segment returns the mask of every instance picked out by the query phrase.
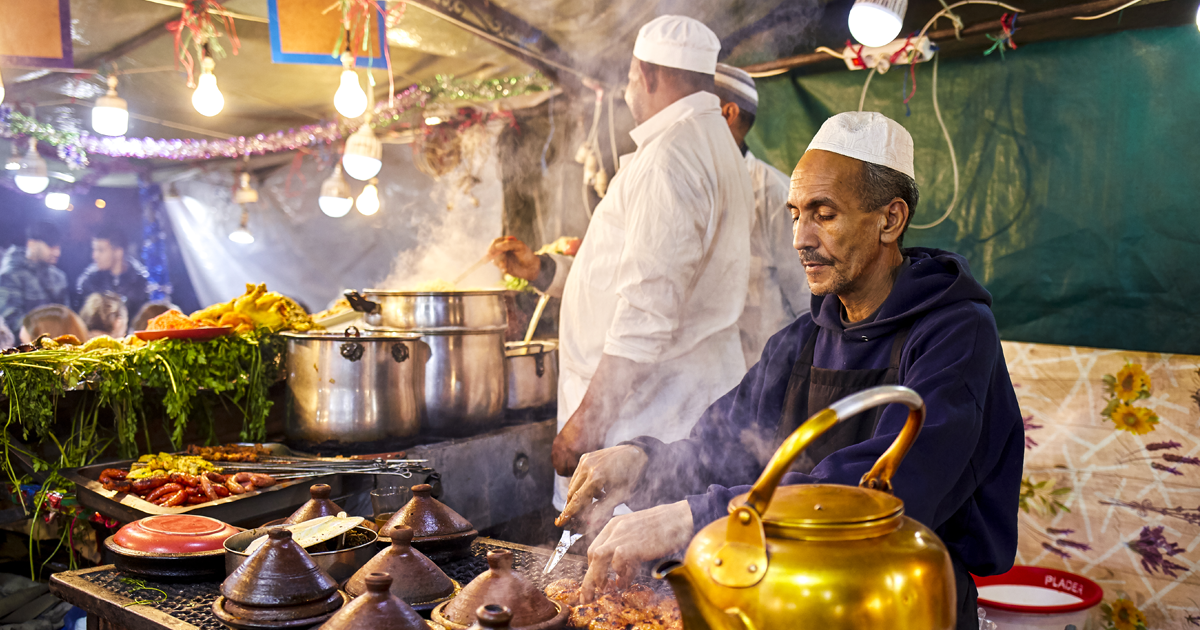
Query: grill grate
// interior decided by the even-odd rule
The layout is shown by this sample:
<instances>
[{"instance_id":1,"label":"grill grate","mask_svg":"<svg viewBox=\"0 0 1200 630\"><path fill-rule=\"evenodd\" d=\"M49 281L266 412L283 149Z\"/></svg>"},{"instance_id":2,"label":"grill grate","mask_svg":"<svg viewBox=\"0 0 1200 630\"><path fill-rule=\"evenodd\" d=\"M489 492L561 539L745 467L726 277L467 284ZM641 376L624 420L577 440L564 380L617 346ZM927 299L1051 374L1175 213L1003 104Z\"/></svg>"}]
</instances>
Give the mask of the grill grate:
<instances>
[{"instance_id":1,"label":"grill grate","mask_svg":"<svg viewBox=\"0 0 1200 630\"><path fill-rule=\"evenodd\" d=\"M185 584L144 581L146 586L163 592L141 589L123 580L127 575L115 569L80 574L89 582L130 600L152 601L151 607L204 630L227 630L212 612L211 605L219 595L220 582L208 582ZM541 589L553 581L562 578L582 579L587 566L580 557L566 556L551 575L543 575L542 571L550 555L550 550L533 548L494 540L475 540L472 545L469 556L437 563L447 574L464 586L488 568L486 556L489 551L506 550L512 552L515 570Z\"/></svg>"}]
</instances>

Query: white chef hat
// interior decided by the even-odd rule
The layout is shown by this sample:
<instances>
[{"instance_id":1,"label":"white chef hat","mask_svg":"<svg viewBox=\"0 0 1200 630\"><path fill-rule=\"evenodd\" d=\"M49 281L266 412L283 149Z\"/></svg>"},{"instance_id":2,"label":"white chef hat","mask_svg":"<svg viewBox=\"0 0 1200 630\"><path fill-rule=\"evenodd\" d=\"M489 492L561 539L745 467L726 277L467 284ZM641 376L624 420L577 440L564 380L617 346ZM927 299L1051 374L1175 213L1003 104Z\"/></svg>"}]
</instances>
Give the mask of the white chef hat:
<instances>
[{"instance_id":1,"label":"white chef hat","mask_svg":"<svg viewBox=\"0 0 1200 630\"><path fill-rule=\"evenodd\" d=\"M810 143L806 151L816 149L828 151L863 161L888 167L915 179L914 162L914 143L908 131L897 122L877 112L844 112L827 119Z\"/></svg>"},{"instance_id":2,"label":"white chef hat","mask_svg":"<svg viewBox=\"0 0 1200 630\"><path fill-rule=\"evenodd\" d=\"M710 75L714 74L721 43L716 35L704 24L692 18L674 15L663 15L647 23L640 29L635 45L633 56L639 60L663 66L697 72Z\"/></svg>"},{"instance_id":3,"label":"white chef hat","mask_svg":"<svg viewBox=\"0 0 1200 630\"><path fill-rule=\"evenodd\" d=\"M721 63L716 64L715 83L718 94L723 100L736 102L742 110L756 115L758 100L758 94L754 80L748 72L739 68Z\"/></svg>"}]
</instances>

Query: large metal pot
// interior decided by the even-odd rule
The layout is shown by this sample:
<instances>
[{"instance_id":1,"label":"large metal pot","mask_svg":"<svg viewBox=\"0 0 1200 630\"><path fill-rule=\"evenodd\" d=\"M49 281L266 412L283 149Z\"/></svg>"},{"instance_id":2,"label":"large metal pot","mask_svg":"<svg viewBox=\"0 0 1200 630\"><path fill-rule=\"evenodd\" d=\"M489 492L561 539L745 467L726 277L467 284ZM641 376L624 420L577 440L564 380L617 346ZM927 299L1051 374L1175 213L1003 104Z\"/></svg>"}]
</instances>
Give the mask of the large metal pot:
<instances>
[{"instance_id":1,"label":"large metal pot","mask_svg":"<svg viewBox=\"0 0 1200 630\"><path fill-rule=\"evenodd\" d=\"M354 309L366 313L365 321L368 326L418 332L460 330L481 330L507 327L507 313L504 300L505 290L441 291L388 291L376 289L365 289L360 294L348 291L346 295Z\"/></svg>"},{"instance_id":2,"label":"large metal pot","mask_svg":"<svg viewBox=\"0 0 1200 630\"><path fill-rule=\"evenodd\" d=\"M505 374L504 331L503 327L491 330L424 332L421 339L428 348L429 355L424 367L424 399L427 414L423 427L427 434L454 436L472 435L493 429L495 421L503 417L507 395Z\"/></svg>"},{"instance_id":3,"label":"large metal pot","mask_svg":"<svg viewBox=\"0 0 1200 630\"><path fill-rule=\"evenodd\" d=\"M421 390L425 378L423 357L428 353L418 334L399 332L360 332L353 326L344 333L310 332L284 332L288 344L287 365L287 407L285 433L289 439L313 442L365 442L418 435L424 415L424 396Z\"/></svg>"},{"instance_id":4,"label":"large metal pot","mask_svg":"<svg viewBox=\"0 0 1200 630\"><path fill-rule=\"evenodd\" d=\"M558 358L556 341L533 341L528 343L520 342L510 342L506 344L507 382L508 399L507 408L514 410L539 409L555 404L557 400Z\"/></svg>"}]
</instances>

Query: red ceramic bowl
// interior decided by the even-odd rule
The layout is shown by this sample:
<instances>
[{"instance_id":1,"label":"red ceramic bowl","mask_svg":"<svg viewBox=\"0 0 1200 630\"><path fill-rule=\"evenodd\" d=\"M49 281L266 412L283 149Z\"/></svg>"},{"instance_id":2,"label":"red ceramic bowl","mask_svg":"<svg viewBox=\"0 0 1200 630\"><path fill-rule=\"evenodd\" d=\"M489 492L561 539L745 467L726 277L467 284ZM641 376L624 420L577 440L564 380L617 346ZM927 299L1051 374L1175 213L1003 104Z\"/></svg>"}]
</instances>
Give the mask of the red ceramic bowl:
<instances>
[{"instance_id":1,"label":"red ceramic bowl","mask_svg":"<svg viewBox=\"0 0 1200 630\"><path fill-rule=\"evenodd\" d=\"M113 542L125 549L145 553L179 554L222 550L225 539L242 530L217 520L205 516L181 514L177 515L155 515L124 525L112 538Z\"/></svg>"}]
</instances>

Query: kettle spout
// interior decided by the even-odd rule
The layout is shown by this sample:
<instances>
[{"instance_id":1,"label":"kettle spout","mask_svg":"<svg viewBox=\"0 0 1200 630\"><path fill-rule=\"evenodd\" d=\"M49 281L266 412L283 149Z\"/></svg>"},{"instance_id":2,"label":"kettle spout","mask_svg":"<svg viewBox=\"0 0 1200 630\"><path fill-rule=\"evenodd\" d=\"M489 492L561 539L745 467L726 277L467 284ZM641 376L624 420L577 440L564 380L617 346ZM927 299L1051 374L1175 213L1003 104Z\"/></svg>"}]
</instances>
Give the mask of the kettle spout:
<instances>
[{"instance_id":1,"label":"kettle spout","mask_svg":"<svg viewBox=\"0 0 1200 630\"><path fill-rule=\"evenodd\" d=\"M722 610L706 598L693 582L684 564L674 559L662 563L655 568L653 575L656 579L666 580L675 594L680 609L684 627L688 630L755 630L749 620L738 609Z\"/></svg>"}]
</instances>

